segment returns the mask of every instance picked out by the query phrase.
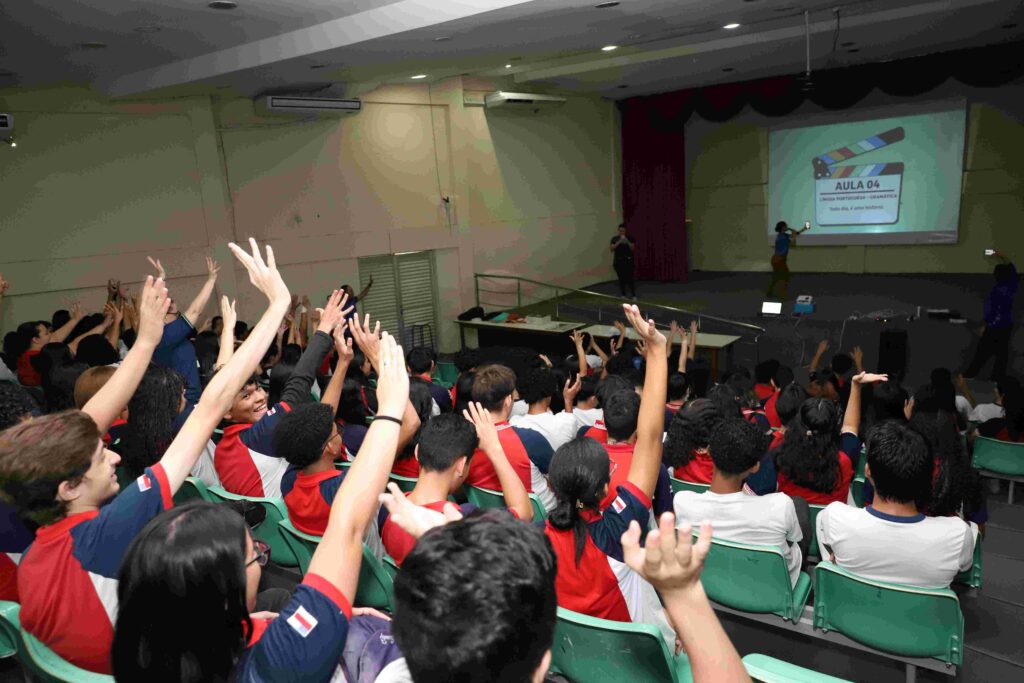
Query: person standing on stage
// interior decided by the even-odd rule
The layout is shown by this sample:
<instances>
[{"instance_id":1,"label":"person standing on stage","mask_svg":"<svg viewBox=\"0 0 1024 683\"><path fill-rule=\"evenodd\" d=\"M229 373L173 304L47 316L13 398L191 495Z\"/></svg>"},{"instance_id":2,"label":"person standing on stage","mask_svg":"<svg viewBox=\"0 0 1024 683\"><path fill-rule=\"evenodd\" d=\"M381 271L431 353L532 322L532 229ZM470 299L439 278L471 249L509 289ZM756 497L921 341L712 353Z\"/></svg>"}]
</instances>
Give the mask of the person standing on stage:
<instances>
[{"instance_id":1,"label":"person standing on stage","mask_svg":"<svg viewBox=\"0 0 1024 683\"><path fill-rule=\"evenodd\" d=\"M614 255L613 266L618 278L621 295L626 298L628 289L633 300L637 300L636 294L634 272L634 255L636 243L633 239L627 236L625 224L618 224L618 234L611 239L609 249Z\"/></svg>"},{"instance_id":2,"label":"person standing on stage","mask_svg":"<svg viewBox=\"0 0 1024 683\"><path fill-rule=\"evenodd\" d=\"M807 222L802 230L791 230L785 221L779 221L775 227L776 236L774 250L771 260L773 275L766 294L767 298L775 298L781 301L785 299L791 275L787 263L788 253L791 246L796 246L796 237L806 231L810 226Z\"/></svg>"},{"instance_id":3,"label":"person standing on stage","mask_svg":"<svg viewBox=\"0 0 1024 683\"><path fill-rule=\"evenodd\" d=\"M988 254L1000 260L993 270L995 283L984 303L984 324L981 329L981 337L970 365L963 373L964 378L971 379L975 377L991 356L995 357L991 378L995 381L1001 380L1006 374L1009 356L1010 339L1013 333L1012 311L1014 298L1019 284L1019 276L1013 263L1003 254L996 250Z\"/></svg>"}]
</instances>

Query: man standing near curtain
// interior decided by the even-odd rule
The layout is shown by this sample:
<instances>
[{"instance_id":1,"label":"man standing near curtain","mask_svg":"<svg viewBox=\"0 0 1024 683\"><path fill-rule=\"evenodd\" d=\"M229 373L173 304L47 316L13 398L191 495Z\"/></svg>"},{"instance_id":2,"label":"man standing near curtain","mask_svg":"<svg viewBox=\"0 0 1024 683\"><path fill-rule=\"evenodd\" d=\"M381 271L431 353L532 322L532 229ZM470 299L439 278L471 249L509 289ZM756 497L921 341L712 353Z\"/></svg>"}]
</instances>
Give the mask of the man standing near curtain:
<instances>
[{"instance_id":1,"label":"man standing near curtain","mask_svg":"<svg viewBox=\"0 0 1024 683\"><path fill-rule=\"evenodd\" d=\"M617 276L622 297L627 297L627 288L632 299L636 300L636 296L634 272L634 255L636 242L627 235L625 224L618 224L618 234L611 239L608 250L614 254L613 265Z\"/></svg>"}]
</instances>

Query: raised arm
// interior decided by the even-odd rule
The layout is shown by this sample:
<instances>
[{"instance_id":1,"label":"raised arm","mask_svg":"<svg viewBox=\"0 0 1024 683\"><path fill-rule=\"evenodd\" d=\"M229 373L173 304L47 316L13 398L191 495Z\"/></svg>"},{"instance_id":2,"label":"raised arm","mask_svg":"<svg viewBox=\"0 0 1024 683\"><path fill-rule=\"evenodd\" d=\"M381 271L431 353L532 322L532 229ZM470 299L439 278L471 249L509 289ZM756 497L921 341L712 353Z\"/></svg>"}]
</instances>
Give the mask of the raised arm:
<instances>
[{"instance_id":1,"label":"raised arm","mask_svg":"<svg viewBox=\"0 0 1024 683\"><path fill-rule=\"evenodd\" d=\"M343 318L342 307L347 299L335 291L322 313L320 322L316 332L299 359L281 394L281 402L292 406L309 400L311 387L316 377L316 373L333 343L331 333Z\"/></svg>"},{"instance_id":2,"label":"raised arm","mask_svg":"<svg viewBox=\"0 0 1024 683\"><path fill-rule=\"evenodd\" d=\"M124 305L113 300L107 302L105 309L106 314L111 317L111 323L106 332L106 336L107 340L116 351L120 340L121 329L121 325L124 318Z\"/></svg>"},{"instance_id":3,"label":"raised arm","mask_svg":"<svg viewBox=\"0 0 1024 683\"><path fill-rule=\"evenodd\" d=\"M697 343L699 327L696 318L690 322L690 339L689 337L690 345L688 351L688 357L691 359L695 358L697 347Z\"/></svg>"},{"instance_id":4,"label":"raised arm","mask_svg":"<svg viewBox=\"0 0 1024 683\"><path fill-rule=\"evenodd\" d=\"M185 312L185 316L191 325L198 317L206 306L209 300L214 288L219 270L218 264L211 257L206 257L207 273L207 278L202 287Z\"/></svg>"},{"instance_id":5,"label":"raised arm","mask_svg":"<svg viewBox=\"0 0 1024 683\"><path fill-rule=\"evenodd\" d=\"M219 350L217 358L215 362L215 369L219 369L225 366L234 354L234 329L237 321L236 300L229 301L227 297L223 295L220 303L222 322L222 330L219 341Z\"/></svg>"},{"instance_id":6,"label":"raised arm","mask_svg":"<svg viewBox=\"0 0 1024 683\"><path fill-rule=\"evenodd\" d=\"M614 325L619 332L619 336L611 341L611 351L612 355L616 355L620 351L624 344L627 337L625 325L620 321L615 321Z\"/></svg>"},{"instance_id":7,"label":"raised arm","mask_svg":"<svg viewBox=\"0 0 1024 683\"><path fill-rule=\"evenodd\" d=\"M590 335L589 344L589 349L593 351L601 360L603 365L607 363L609 359L609 357L602 349L593 335Z\"/></svg>"},{"instance_id":8,"label":"raised arm","mask_svg":"<svg viewBox=\"0 0 1024 683\"><path fill-rule=\"evenodd\" d=\"M288 305L289 292L278 271L271 246L266 248L265 262L254 239L250 239L251 255L233 243L228 246L249 272L250 281L270 300L267 309L244 343L238 348L225 366L212 377L194 409L160 460L167 475L172 491L176 491L190 472L213 431L230 407L234 398L250 377L269 346ZM162 316L159 323L162 328Z\"/></svg>"},{"instance_id":9,"label":"raised arm","mask_svg":"<svg viewBox=\"0 0 1024 683\"><path fill-rule=\"evenodd\" d=\"M2 313L2 309L3 299L6 292L9 286L9 282L4 279L1 272L0 274L0 313Z\"/></svg>"},{"instance_id":10,"label":"raised arm","mask_svg":"<svg viewBox=\"0 0 1024 683\"><path fill-rule=\"evenodd\" d=\"M51 331L50 338L51 342L64 342L77 325L84 317L84 313L77 302L73 302L70 311L70 319L65 325L55 330Z\"/></svg>"},{"instance_id":11,"label":"raised arm","mask_svg":"<svg viewBox=\"0 0 1024 683\"><path fill-rule=\"evenodd\" d=\"M814 372L817 368L824 354L829 347L828 339L822 339L818 345L816 351L807 368L810 372Z\"/></svg>"},{"instance_id":12,"label":"raised arm","mask_svg":"<svg viewBox=\"0 0 1024 683\"><path fill-rule=\"evenodd\" d=\"M338 358L333 374L322 395L320 402L331 407L332 414L336 414L342 390L347 369L354 356L351 336L346 338L345 333L346 325L344 321L334 329L333 336L334 345Z\"/></svg>"},{"instance_id":13,"label":"raised arm","mask_svg":"<svg viewBox=\"0 0 1024 683\"><path fill-rule=\"evenodd\" d=\"M863 351L860 346L854 346L850 354L854 364L856 374L865 372L863 364Z\"/></svg>"},{"instance_id":14,"label":"raised arm","mask_svg":"<svg viewBox=\"0 0 1024 683\"><path fill-rule=\"evenodd\" d=\"M344 478L332 505L326 530L311 559L308 572L326 580L340 590L351 605L354 598L361 564L363 537L371 518L378 510L378 496L384 489L397 452L399 426L396 422L408 400L409 384L403 351L386 331L379 343L378 417L370 426L352 466ZM379 417L393 418L385 420Z\"/></svg>"},{"instance_id":15,"label":"raised arm","mask_svg":"<svg viewBox=\"0 0 1024 683\"><path fill-rule=\"evenodd\" d=\"M73 355L77 354L77 349L82 340L93 335L103 334L113 323L112 317L108 313L99 324L83 333L68 343L68 347ZM116 347L116 342L114 346Z\"/></svg>"},{"instance_id":16,"label":"raised arm","mask_svg":"<svg viewBox=\"0 0 1024 683\"><path fill-rule=\"evenodd\" d=\"M145 282L139 302L140 314L138 334L134 344L113 375L82 409L93 419L101 433L105 433L128 404L144 374L163 333L163 320L170 303L163 280L148 276Z\"/></svg>"},{"instance_id":17,"label":"raised arm","mask_svg":"<svg viewBox=\"0 0 1024 683\"><path fill-rule=\"evenodd\" d=\"M858 435L861 418L861 403L862 385L889 380L887 375L860 372L852 377L850 388L850 394L843 420L842 432Z\"/></svg>"},{"instance_id":18,"label":"raised arm","mask_svg":"<svg viewBox=\"0 0 1024 683\"><path fill-rule=\"evenodd\" d=\"M367 284L357 296L360 301L363 300L370 290L373 284L374 283L372 274Z\"/></svg>"},{"instance_id":19,"label":"raised arm","mask_svg":"<svg viewBox=\"0 0 1024 683\"><path fill-rule=\"evenodd\" d=\"M493 466L502 489L506 506L515 512L519 519L529 522L533 519L532 505L528 493L518 475L509 462L502 447L490 413L484 409L480 403L470 402L467 409L463 411L464 417L475 425L479 442L479 446Z\"/></svg>"},{"instance_id":20,"label":"raised arm","mask_svg":"<svg viewBox=\"0 0 1024 683\"><path fill-rule=\"evenodd\" d=\"M644 320L636 305L623 305L627 319L646 344L646 370L637 428L637 439L628 476L628 480L649 496L653 496L661 464L662 436L664 425L664 414L667 391L667 362L666 339L657 329L653 319Z\"/></svg>"},{"instance_id":21,"label":"raised arm","mask_svg":"<svg viewBox=\"0 0 1024 683\"><path fill-rule=\"evenodd\" d=\"M681 345L677 365L677 371L682 374L686 374L686 364L689 357L690 338L685 330L680 330Z\"/></svg>"},{"instance_id":22,"label":"raised arm","mask_svg":"<svg viewBox=\"0 0 1024 683\"><path fill-rule=\"evenodd\" d=\"M692 543L691 527L687 524L676 533L673 513L664 513L659 520L659 527L649 533L644 547L640 547L640 527L634 520L621 539L626 564L653 585L661 596L666 610L687 653L694 683L748 683L750 679L735 648L715 614L699 580L705 559L711 547L712 527L709 522L703 523L696 544Z\"/></svg>"},{"instance_id":23,"label":"raised arm","mask_svg":"<svg viewBox=\"0 0 1024 683\"><path fill-rule=\"evenodd\" d=\"M576 350L576 354L578 363L578 373L587 377L588 367L583 341L583 334L578 330L573 330L570 335Z\"/></svg>"}]
</instances>

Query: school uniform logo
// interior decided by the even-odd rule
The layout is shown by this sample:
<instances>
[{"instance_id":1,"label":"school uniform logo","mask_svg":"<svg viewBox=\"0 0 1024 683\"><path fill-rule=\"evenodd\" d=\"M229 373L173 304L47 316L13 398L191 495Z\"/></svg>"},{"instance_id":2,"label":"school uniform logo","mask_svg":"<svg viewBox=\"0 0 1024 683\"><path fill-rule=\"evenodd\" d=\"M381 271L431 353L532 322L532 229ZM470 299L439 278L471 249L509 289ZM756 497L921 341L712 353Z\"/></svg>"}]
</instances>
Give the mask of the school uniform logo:
<instances>
[{"instance_id":1,"label":"school uniform logo","mask_svg":"<svg viewBox=\"0 0 1024 683\"><path fill-rule=\"evenodd\" d=\"M611 505L615 512L621 514L626 508L626 504L621 497L616 497Z\"/></svg>"},{"instance_id":2,"label":"school uniform logo","mask_svg":"<svg viewBox=\"0 0 1024 683\"><path fill-rule=\"evenodd\" d=\"M303 606L299 606L295 613L287 619L287 623L301 636L305 638L311 633L318 623L317 619L310 614Z\"/></svg>"},{"instance_id":3,"label":"school uniform logo","mask_svg":"<svg viewBox=\"0 0 1024 683\"><path fill-rule=\"evenodd\" d=\"M137 481L140 492L145 492L151 489L152 485L149 476L144 474Z\"/></svg>"}]
</instances>

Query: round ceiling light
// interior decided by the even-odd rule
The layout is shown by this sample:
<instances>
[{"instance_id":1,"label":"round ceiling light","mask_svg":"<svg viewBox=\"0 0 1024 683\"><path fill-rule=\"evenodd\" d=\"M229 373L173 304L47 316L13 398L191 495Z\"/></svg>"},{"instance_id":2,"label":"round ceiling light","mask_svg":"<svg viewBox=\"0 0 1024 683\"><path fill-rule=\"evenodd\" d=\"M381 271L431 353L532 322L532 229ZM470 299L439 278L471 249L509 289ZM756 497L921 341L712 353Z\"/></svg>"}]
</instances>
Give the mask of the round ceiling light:
<instances>
[{"instance_id":1,"label":"round ceiling light","mask_svg":"<svg viewBox=\"0 0 1024 683\"><path fill-rule=\"evenodd\" d=\"M606 45L601 48L601 51L608 52L614 51L614 50L618 49L618 45Z\"/></svg>"},{"instance_id":2,"label":"round ceiling light","mask_svg":"<svg viewBox=\"0 0 1024 683\"><path fill-rule=\"evenodd\" d=\"M596 5L595 8L600 9L605 9L612 8L617 6L621 3L613 0L609 2L602 2Z\"/></svg>"},{"instance_id":3,"label":"round ceiling light","mask_svg":"<svg viewBox=\"0 0 1024 683\"><path fill-rule=\"evenodd\" d=\"M730 30L732 30L740 27L740 23L730 23L723 26L723 29Z\"/></svg>"},{"instance_id":4,"label":"round ceiling light","mask_svg":"<svg viewBox=\"0 0 1024 683\"><path fill-rule=\"evenodd\" d=\"M82 49L91 50L96 50L108 48L107 43L99 41L88 41L79 44L78 47Z\"/></svg>"},{"instance_id":5,"label":"round ceiling light","mask_svg":"<svg viewBox=\"0 0 1024 683\"><path fill-rule=\"evenodd\" d=\"M413 80L420 80L425 79L429 76L426 74L417 74L419 75L414 75L410 77Z\"/></svg>"},{"instance_id":6,"label":"round ceiling light","mask_svg":"<svg viewBox=\"0 0 1024 683\"><path fill-rule=\"evenodd\" d=\"M446 42L451 40L452 38L449 36L440 36L435 38L434 37L433 42Z\"/></svg>"}]
</instances>

